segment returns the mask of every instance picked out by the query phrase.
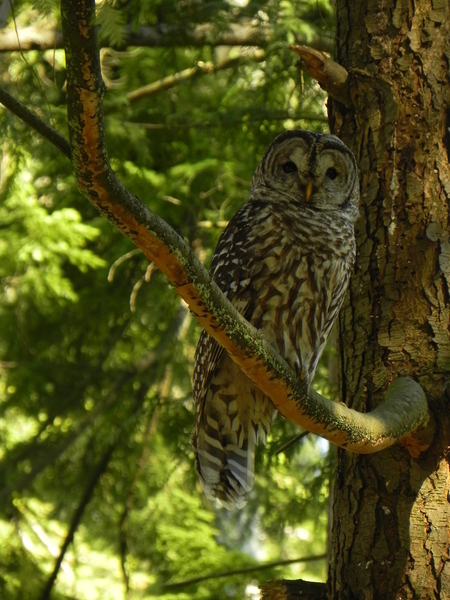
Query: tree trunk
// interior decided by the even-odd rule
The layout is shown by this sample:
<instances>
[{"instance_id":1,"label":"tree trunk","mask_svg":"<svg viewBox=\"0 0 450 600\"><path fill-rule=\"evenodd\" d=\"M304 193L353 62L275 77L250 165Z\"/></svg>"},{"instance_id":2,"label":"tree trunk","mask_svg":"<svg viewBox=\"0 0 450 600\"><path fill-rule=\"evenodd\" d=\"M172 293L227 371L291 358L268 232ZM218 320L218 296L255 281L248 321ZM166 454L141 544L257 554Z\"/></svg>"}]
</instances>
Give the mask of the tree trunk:
<instances>
[{"instance_id":1,"label":"tree trunk","mask_svg":"<svg viewBox=\"0 0 450 600\"><path fill-rule=\"evenodd\" d=\"M337 37L336 60L350 72L351 107L331 102L331 130L352 148L360 166L362 197L361 213L357 228L358 258L346 304L340 314L341 338L341 400L355 409L370 411L389 383L398 375L408 375L416 379L426 392L438 426L432 447L415 460L399 445L374 455L356 455L340 450L334 491L332 544L329 579L330 599L368 599L450 598L449 529L450 522L448 448L450 437L450 364L449 303L450 279L449 206L450 186L450 89L449 82L450 42L450 5L446 0L377 0L353 2L337 0Z\"/></svg>"}]
</instances>

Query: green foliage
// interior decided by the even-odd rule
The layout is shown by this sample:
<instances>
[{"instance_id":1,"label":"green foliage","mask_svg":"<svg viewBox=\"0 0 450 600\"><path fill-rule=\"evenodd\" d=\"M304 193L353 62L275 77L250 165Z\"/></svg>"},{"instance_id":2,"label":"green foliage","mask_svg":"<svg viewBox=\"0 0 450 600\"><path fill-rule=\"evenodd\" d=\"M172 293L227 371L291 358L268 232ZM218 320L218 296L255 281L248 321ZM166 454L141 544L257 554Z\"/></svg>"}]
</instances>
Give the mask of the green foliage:
<instances>
[{"instance_id":1,"label":"green foliage","mask_svg":"<svg viewBox=\"0 0 450 600\"><path fill-rule=\"evenodd\" d=\"M330 464L326 445L309 436L277 454L277 450L298 433L293 425L278 416L265 450L258 451L256 485L245 510L229 512L212 505L203 496L196 476L190 438L194 422L191 382L193 356L200 329L165 278L136 251L130 241L113 230L77 192L67 159L5 110L0 111L0 131L3 143L0 200L0 597L8 600L40 598L77 511L81 517L52 591L52 598L107 599L164 598L170 600L232 598L253 598L256 583L275 577L324 579L325 560L181 584L184 580L269 562L325 552ZM174 87L132 102L127 94L203 61L215 63L240 55L240 48L186 47L107 49L102 50L107 138L111 163L126 186L177 230L206 265L225 223L246 199L253 171L266 145L285 127L325 128L323 92L306 78L301 90L294 58L288 49L295 36L332 38L332 14L327 2L305 1L117 1L104 1L97 12L101 37L115 45L123 43L126 28L165 23L187 27L209 22L213 33L250 20L274 30L262 61L243 55L234 67L181 80ZM2 80L11 92L66 136L64 53L35 51L5 55L0 66ZM55 2L22 2L13 5L19 28L35 23L51 28L60 21ZM329 373L324 362L315 383L323 390Z\"/></svg>"},{"instance_id":2,"label":"green foliage","mask_svg":"<svg viewBox=\"0 0 450 600\"><path fill-rule=\"evenodd\" d=\"M115 3L105 0L98 5L97 15L97 21L99 28L99 35L101 39L106 39L114 46L121 45L125 39L125 31L124 27L125 23L125 14L112 6Z\"/></svg>"},{"instance_id":3,"label":"green foliage","mask_svg":"<svg viewBox=\"0 0 450 600\"><path fill-rule=\"evenodd\" d=\"M39 181L35 181L33 185L29 179L30 165L24 164L0 209L0 226L4 231L0 244L1 308L34 304L39 309L52 311L52 302L76 301L77 297L69 277L64 273L65 265L72 265L84 273L90 268L98 268L105 265L105 261L85 246L99 237L100 231L96 228L81 222L81 215L74 208L62 208L49 213L37 197L36 190L39 186Z\"/></svg>"}]
</instances>

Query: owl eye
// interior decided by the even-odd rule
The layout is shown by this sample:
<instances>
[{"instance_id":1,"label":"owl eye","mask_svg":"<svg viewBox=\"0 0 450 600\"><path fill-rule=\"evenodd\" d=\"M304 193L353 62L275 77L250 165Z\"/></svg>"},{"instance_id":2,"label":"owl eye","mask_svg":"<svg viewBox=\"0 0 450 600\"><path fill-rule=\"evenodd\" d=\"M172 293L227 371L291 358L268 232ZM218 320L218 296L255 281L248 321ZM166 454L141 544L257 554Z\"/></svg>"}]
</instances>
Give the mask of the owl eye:
<instances>
[{"instance_id":1,"label":"owl eye","mask_svg":"<svg viewBox=\"0 0 450 600\"><path fill-rule=\"evenodd\" d=\"M282 167L284 172L288 174L297 171L297 167L296 164L291 161L287 161Z\"/></svg>"},{"instance_id":2,"label":"owl eye","mask_svg":"<svg viewBox=\"0 0 450 600\"><path fill-rule=\"evenodd\" d=\"M328 168L327 172L326 173L326 177L327 177L331 180L335 180L338 174L335 168Z\"/></svg>"}]
</instances>

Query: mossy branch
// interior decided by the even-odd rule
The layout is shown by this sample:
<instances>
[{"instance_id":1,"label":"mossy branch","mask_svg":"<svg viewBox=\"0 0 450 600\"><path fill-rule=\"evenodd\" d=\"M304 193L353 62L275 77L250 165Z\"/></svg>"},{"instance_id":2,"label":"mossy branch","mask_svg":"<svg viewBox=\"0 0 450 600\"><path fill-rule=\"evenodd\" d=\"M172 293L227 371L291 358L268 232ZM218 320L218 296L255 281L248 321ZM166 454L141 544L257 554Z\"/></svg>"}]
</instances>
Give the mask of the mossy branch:
<instances>
[{"instance_id":1,"label":"mossy branch","mask_svg":"<svg viewBox=\"0 0 450 600\"><path fill-rule=\"evenodd\" d=\"M417 383L408 377L398 378L389 388L384 402L369 414L358 413L342 404L329 401L313 391L308 392L287 364L257 330L246 321L226 299L181 237L123 186L110 167L106 151L101 97L103 92L96 32L93 26L95 7L94 0L62 0L61 4L67 71L68 116L72 162L79 189L109 221L136 244L169 278L175 284L177 293L184 299L203 327L225 348L232 358L253 381L270 397L281 414L292 421L342 447L358 453L374 453L403 439L413 456L429 446L432 434L425 394ZM414 435L420 428L422 435Z\"/></svg>"}]
</instances>

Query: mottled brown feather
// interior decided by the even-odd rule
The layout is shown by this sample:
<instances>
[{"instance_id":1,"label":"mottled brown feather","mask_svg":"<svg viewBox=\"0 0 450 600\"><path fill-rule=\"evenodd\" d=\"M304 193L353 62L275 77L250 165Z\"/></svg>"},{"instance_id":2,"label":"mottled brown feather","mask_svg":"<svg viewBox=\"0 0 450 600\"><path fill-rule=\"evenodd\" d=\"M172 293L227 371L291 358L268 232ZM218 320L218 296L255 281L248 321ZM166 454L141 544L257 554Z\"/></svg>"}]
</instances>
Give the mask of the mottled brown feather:
<instances>
[{"instance_id":1,"label":"mottled brown feather","mask_svg":"<svg viewBox=\"0 0 450 600\"><path fill-rule=\"evenodd\" d=\"M349 150L334 136L291 130L279 136L268 148L255 172L248 201L231 220L219 239L210 270L217 284L240 313L255 326L309 385L344 298L355 259L355 243L353 225L358 213L359 190L355 161ZM208 498L217 499L226 507L243 506L253 485L255 445L258 439L265 441L276 411L272 402L241 371L211 336L203 330L196 350L193 386L197 417L193 440L199 477ZM307 181L313 182L313 193L309 201L304 200ZM285 162L294 162L296 173L284 171ZM335 178L330 168L338 172Z\"/></svg>"}]
</instances>

